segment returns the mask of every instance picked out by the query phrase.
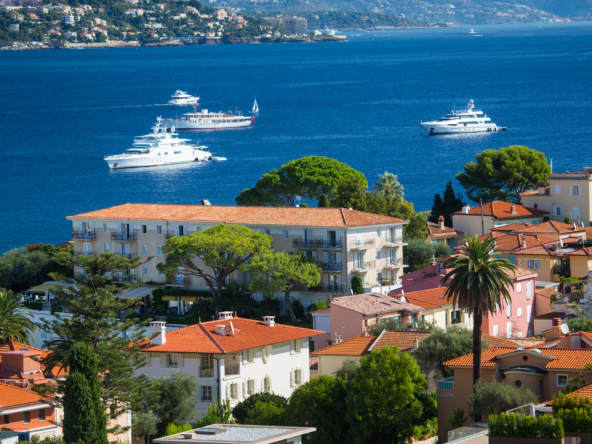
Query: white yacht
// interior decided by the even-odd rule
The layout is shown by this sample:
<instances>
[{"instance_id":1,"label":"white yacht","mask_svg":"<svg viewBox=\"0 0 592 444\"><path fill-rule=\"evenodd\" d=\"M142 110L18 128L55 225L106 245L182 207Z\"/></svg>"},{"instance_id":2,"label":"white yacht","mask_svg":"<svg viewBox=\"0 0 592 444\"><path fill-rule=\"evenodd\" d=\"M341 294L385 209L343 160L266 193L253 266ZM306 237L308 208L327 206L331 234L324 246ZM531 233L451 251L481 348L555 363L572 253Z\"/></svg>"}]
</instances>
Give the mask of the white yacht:
<instances>
[{"instance_id":1,"label":"white yacht","mask_svg":"<svg viewBox=\"0 0 592 444\"><path fill-rule=\"evenodd\" d=\"M195 104L193 112L183 114L181 118L177 119L165 119L166 124L174 125L179 130L223 129L242 128L248 127L252 121L252 117L244 116L241 111L212 112L204 108L198 112Z\"/></svg>"},{"instance_id":2,"label":"white yacht","mask_svg":"<svg viewBox=\"0 0 592 444\"><path fill-rule=\"evenodd\" d=\"M480 110L474 109L474 101L470 100L467 105L466 109L458 111L452 110L451 113L436 121L421 122L421 126L426 130L428 135L444 134L463 133L488 132L495 132L507 129L504 127L499 127L494 123Z\"/></svg>"},{"instance_id":3,"label":"white yacht","mask_svg":"<svg viewBox=\"0 0 592 444\"><path fill-rule=\"evenodd\" d=\"M198 103L199 97L195 97L188 94L178 89L172 96L168 103L174 105L194 105Z\"/></svg>"},{"instance_id":4,"label":"white yacht","mask_svg":"<svg viewBox=\"0 0 592 444\"><path fill-rule=\"evenodd\" d=\"M477 32L473 30L475 29L471 28L468 34L477 34Z\"/></svg>"},{"instance_id":5,"label":"white yacht","mask_svg":"<svg viewBox=\"0 0 592 444\"><path fill-rule=\"evenodd\" d=\"M122 154L118 155L109 156L104 159L108 164L110 169L117 169L141 167L159 166L173 164L207 161L212 160L212 154L207 150L207 146L191 145L189 139L179 139L174 127L169 132L165 126L161 126L164 120L159 117L156 124L152 127L153 133L147 135L136 137L131 147Z\"/></svg>"}]
</instances>

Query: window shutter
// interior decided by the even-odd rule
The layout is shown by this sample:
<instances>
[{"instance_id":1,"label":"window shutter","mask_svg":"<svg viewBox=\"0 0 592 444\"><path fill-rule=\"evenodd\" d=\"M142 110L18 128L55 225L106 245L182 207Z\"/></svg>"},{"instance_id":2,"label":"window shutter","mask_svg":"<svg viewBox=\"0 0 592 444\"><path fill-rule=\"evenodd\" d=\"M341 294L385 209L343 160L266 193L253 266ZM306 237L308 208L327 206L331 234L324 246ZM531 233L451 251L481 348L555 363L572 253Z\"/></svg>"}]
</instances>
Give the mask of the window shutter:
<instances>
[{"instance_id":1,"label":"window shutter","mask_svg":"<svg viewBox=\"0 0 592 444\"><path fill-rule=\"evenodd\" d=\"M248 361L248 350L244 350L246 351L243 351L243 364L246 364Z\"/></svg>"},{"instance_id":2,"label":"window shutter","mask_svg":"<svg viewBox=\"0 0 592 444\"><path fill-rule=\"evenodd\" d=\"M323 263L328 263L328 254L327 252L323 252Z\"/></svg>"},{"instance_id":3,"label":"window shutter","mask_svg":"<svg viewBox=\"0 0 592 444\"><path fill-rule=\"evenodd\" d=\"M90 224L90 228L92 234L94 231L95 226L94 222L92 222Z\"/></svg>"},{"instance_id":4,"label":"window shutter","mask_svg":"<svg viewBox=\"0 0 592 444\"><path fill-rule=\"evenodd\" d=\"M247 397L247 389L248 381L242 384L243 386L243 393L242 397L245 398Z\"/></svg>"},{"instance_id":5,"label":"window shutter","mask_svg":"<svg viewBox=\"0 0 592 444\"><path fill-rule=\"evenodd\" d=\"M168 356L165 352L164 354L160 354L161 362L161 367L166 367L167 365L167 360Z\"/></svg>"},{"instance_id":6,"label":"window shutter","mask_svg":"<svg viewBox=\"0 0 592 444\"><path fill-rule=\"evenodd\" d=\"M179 226L175 226L175 236L179 236Z\"/></svg>"},{"instance_id":7,"label":"window shutter","mask_svg":"<svg viewBox=\"0 0 592 444\"><path fill-rule=\"evenodd\" d=\"M326 245L327 245L328 235L327 231L325 229L323 232L323 244Z\"/></svg>"},{"instance_id":8,"label":"window shutter","mask_svg":"<svg viewBox=\"0 0 592 444\"><path fill-rule=\"evenodd\" d=\"M226 399L230 398L229 397L229 386L227 385L226 384L225 389Z\"/></svg>"},{"instance_id":9,"label":"window shutter","mask_svg":"<svg viewBox=\"0 0 592 444\"><path fill-rule=\"evenodd\" d=\"M291 370L290 375L290 387L293 387L294 383L293 373Z\"/></svg>"},{"instance_id":10,"label":"window shutter","mask_svg":"<svg viewBox=\"0 0 592 444\"><path fill-rule=\"evenodd\" d=\"M338 231L336 231L336 240L338 244L340 241L340 232Z\"/></svg>"},{"instance_id":11,"label":"window shutter","mask_svg":"<svg viewBox=\"0 0 592 444\"><path fill-rule=\"evenodd\" d=\"M531 321L531 317L532 307L533 306L529 305L527 307L527 322L530 323Z\"/></svg>"},{"instance_id":12,"label":"window shutter","mask_svg":"<svg viewBox=\"0 0 592 444\"><path fill-rule=\"evenodd\" d=\"M189 226L187 225L183 227L184 235L185 236L189 235L188 234L189 228Z\"/></svg>"},{"instance_id":13,"label":"window shutter","mask_svg":"<svg viewBox=\"0 0 592 444\"><path fill-rule=\"evenodd\" d=\"M184 366L184 357L182 353L177 355L178 357L178 367L181 368Z\"/></svg>"}]
</instances>

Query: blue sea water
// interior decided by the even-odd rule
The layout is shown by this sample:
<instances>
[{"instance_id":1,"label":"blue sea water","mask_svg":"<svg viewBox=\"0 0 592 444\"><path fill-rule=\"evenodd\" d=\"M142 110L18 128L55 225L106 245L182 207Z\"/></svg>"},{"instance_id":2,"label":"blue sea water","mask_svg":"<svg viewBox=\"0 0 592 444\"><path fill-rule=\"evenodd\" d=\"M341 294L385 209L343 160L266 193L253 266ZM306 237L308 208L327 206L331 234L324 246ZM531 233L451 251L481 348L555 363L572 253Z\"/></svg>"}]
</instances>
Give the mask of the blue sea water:
<instances>
[{"instance_id":1,"label":"blue sea water","mask_svg":"<svg viewBox=\"0 0 592 444\"><path fill-rule=\"evenodd\" d=\"M481 151L519 143L544 152L558 171L591 166L592 132L592 22L490 26L474 27L481 37L469 37L465 28L350 33L346 43L231 45L160 48L0 52L2 186L0 194L0 252L29 243L42 242L59 243L69 239L71 226L65 216L128 202L194 204L205 198L216 204L232 204L240 191L253 185L263 173L301 156L320 155L336 158L363 172L371 183L386 170L398 174L408 200L419 210L430 209L435 192L442 192L447 182ZM130 145L134 136L148 133L157 116L177 116L187 109L165 105L176 88L200 95L202 106L211 110L250 109L256 95L261 111L256 125L244 130L185 132L184 136L209 147L228 162L110 171L103 159L104 154L120 153ZM509 131L492 134L427 137L418 122L438 118L472 98L499 126L507 126Z\"/></svg>"}]
</instances>

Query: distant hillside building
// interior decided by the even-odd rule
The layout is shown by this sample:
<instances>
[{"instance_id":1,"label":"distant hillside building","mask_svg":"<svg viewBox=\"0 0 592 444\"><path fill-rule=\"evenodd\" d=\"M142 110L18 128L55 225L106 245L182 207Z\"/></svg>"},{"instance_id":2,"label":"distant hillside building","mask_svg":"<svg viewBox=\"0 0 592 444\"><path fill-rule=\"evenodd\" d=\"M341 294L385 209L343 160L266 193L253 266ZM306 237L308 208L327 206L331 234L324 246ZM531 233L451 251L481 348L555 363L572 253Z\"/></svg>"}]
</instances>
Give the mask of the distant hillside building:
<instances>
[{"instance_id":1,"label":"distant hillside building","mask_svg":"<svg viewBox=\"0 0 592 444\"><path fill-rule=\"evenodd\" d=\"M283 25L286 30L291 34L296 35L302 35L307 33L307 20L302 17L271 17L265 19L273 25Z\"/></svg>"}]
</instances>

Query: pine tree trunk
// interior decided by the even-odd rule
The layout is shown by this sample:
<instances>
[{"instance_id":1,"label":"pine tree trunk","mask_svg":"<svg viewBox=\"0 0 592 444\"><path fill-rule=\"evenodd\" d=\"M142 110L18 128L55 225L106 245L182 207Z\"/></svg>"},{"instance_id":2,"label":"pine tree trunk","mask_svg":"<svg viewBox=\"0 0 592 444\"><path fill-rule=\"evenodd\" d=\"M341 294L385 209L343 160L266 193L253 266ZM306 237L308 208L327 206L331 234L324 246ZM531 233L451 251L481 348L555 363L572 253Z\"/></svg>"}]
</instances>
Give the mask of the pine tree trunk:
<instances>
[{"instance_id":1,"label":"pine tree trunk","mask_svg":"<svg viewBox=\"0 0 592 444\"><path fill-rule=\"evenodd\" d=\"M473 393L475 390L475 386L481 377L481 358L482 352L481 348L482 336L482 314L475 308L473 312L473 320L474 324L473 331ZM482 421L482 416L480 412L474 414L474 420L476 423Z\"/></svg>"},{"instance_id":2,"label":"pine tree trunk","mask_svg":"<svg viewBox=\"0 0 592 444\"><path fill-rule=\"evenodd\" d=\"M296 319L291 303L289 299L290 291L286 291L285 294L285 303L290 315L292 324L295 325L296 323Z\"/></svg>"}]
</instances>

